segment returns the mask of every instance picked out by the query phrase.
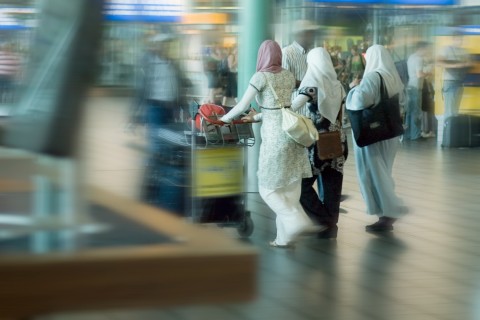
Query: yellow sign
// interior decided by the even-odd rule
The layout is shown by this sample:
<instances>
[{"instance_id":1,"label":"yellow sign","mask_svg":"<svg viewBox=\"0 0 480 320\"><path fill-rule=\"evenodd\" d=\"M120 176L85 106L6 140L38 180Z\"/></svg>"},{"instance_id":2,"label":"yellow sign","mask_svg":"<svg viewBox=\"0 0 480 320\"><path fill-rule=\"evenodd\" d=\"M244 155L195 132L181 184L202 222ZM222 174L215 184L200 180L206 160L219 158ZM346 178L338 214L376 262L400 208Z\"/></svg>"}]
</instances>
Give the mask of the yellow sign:
<instances>
[{"instance_id":1,"label":"yellow sign","mask_svg":"<svg viewBox=\"0 0 480 320\"><path fill-rule=\"evenodd\" d=\"M477 102L480 95L480 87L464 87L460 108L460 113L476 113L480 111L480 104ZM444 113L444 102L442 90L443 86L442 75L444 70L437 65L435 73L435 114L439 115ZM480 54L480 35L469 35L463 37L463 46L469 54ZM452 38L448 36L436 36L436 48L440 49L451 44ZM480 64L476 62L473 69L468 72L475 73L480 73Z\"/></svg>"},{"instance_id":2,"label":"yellow sign","mask_svg":"<svg viewBox=\"0 0 480 320\"><path fill-rule=\"evenodd\" d=\"M229 18L228 14L224 13L191 13L183 15L182 19L182 23L185 24L224 24L228 23L229 19Z\"/></svg>"},{"instance_id":3,"label":"yellow sign","mask_svg":"<svg viewBox=\"0 0 480 320\"><path fill-rule=\"evenodd\" d=\"M193 170L194 184L193 196L198 197L210 197L234 195L243 193L244 183L243 149L235 147L223 148L199 149L195 150L195 162Z\"/></svg>"}]
</instances>

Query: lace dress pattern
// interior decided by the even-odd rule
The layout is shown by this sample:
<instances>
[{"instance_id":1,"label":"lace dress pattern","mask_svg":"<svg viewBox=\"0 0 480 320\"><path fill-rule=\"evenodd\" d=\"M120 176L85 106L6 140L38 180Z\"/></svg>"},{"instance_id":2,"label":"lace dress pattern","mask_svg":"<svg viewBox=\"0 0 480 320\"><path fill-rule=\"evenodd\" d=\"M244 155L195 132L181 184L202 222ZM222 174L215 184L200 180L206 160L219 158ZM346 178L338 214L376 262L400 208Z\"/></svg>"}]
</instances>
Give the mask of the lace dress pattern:
<instances>
[{"instance_id":1,"label":"lace dress pattern","mask_svg":"<svg viewBox=\"0 0 480 320\"><path fill-rule=\"evenodd\" d=\"M267 189L273 190L284 187L298 180L312 176L312 172L308 157L308 152L306 148L298 144L288 137L282 129L282 113L267 82L267 77L279 99L279 103L284 106L289 106L291 103L291 96L295 83L294 75L289 70L283 70L277 73L258 72L252 76L250 83L258 92L257 101L262 108L262 119L261 134L262 142L260 148L258 172L259 185Z\"/></svg>"}]
</instances>

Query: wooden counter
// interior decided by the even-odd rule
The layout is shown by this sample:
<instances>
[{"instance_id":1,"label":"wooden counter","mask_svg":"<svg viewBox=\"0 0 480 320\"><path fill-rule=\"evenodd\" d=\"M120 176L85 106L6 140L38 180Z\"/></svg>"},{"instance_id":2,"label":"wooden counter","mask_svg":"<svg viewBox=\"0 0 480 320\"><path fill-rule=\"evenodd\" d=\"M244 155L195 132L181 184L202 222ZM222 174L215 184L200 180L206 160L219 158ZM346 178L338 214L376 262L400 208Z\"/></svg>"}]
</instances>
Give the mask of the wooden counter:
<instances>
[{"instance_id":1,"label":"wooden counter","mask_svg":"<svg viewBox=\"0 0 480 320\"><path fill-rule=\"evenodd\" d=\"M59 251L43 254L7 254L0 252L0 319L20 318L63 311L96 310L116 308L156 307L205 303L244 302L255 298L257 263L256 253L253 248L228 237L222 231L187 223L180 218L143 204L120 197L103 190L92 188L90 194L91 203L109 208L120 216L168 237L175 241L158 244L86 249L63 252Z\"/></svg>"}]
</instances>

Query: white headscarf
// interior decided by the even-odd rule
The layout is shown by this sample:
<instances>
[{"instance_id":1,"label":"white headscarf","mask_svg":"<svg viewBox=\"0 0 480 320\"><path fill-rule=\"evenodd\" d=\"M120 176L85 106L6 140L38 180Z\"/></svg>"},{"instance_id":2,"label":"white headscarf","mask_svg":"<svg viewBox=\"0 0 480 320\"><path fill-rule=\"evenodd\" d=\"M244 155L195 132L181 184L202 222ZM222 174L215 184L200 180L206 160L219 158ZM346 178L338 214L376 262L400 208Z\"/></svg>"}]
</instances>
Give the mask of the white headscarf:
<instances>
[{"instance_id":1,"label":"white headscarf","mask_svg":"<svg viewBox=\"0 0 480 320\"><path fill-rule=\"evenodd\" d=\"M364 73L364 77L367 73L374 72L379 72L383 79L388 93L390 97L402 91L404 87L394 63L394 62L390 54L384 46L378 45L373 45L367 50L366 55L366 67Z\"/></svg>"},{"instance_id":2,"label":"white headscarf","mask_svg":"<svg viewBox=\"0 0 480 320\"><path fill-rule=\"evenodd\" d=\"M307 59L308 68L299 88L306 87L317 87L317 99L318 109L321 115L326 118L332 123L336 121L341 105L341 100L345 97L345 92L343 86L337 79L337 75L334 69L330 55L324 48L318 47L313 49L307 54Z\"/></svg>"}]
</instances>

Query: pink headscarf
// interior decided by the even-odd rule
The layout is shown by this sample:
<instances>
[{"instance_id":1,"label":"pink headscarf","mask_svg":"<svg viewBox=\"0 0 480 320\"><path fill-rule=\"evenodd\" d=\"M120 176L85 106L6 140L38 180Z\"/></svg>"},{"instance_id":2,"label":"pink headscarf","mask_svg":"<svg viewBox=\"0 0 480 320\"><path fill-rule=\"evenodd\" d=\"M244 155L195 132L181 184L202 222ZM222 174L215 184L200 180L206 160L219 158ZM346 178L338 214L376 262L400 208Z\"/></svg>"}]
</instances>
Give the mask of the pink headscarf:
<instances>
[{"instance_id":1,"label":"pink headscarf","mask_svg":"<svg viewBox=\"0 0 480 320\"><path fill-rule=\"evenodd\" d=\"M266 72L277 73L282 70L282 52L280 47L278 43L272 40L265 40L261 45L258 52L256 70L258 72Z\"/></svg>"}]
</instances>

